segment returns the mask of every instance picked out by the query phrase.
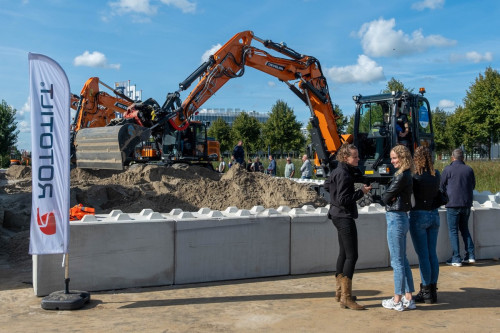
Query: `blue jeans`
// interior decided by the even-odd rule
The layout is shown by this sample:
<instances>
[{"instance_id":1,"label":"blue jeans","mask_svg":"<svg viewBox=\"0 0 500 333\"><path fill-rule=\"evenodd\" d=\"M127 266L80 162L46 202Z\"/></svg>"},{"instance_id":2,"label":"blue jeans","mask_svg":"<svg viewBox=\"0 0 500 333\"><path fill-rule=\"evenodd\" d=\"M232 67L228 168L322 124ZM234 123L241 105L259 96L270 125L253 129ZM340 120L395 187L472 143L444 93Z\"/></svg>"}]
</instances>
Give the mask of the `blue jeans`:
<instances>
[{"instance_id":1,"label":"blue jeans","mask_svg":"<svg viewBox=\"0 0 500 333\"><path fill-rule=\"evenodd\" d=\"M409 227L409 220L406 212L392 211L386 212L387 228L387 238L391 261L391 266L394 272L394 293L397 295L403 295L407 293L415 292L412 274L406 254L406 238Z\"/></svg>"},{"instance_id":2,"label":"blue jeans","mask_svg":"<svg viewBox=\"0 0 500 333\"><path fill-rule=\"evenodd\" d=\"M411 211L409 215L410 233L414 248L418 256L422 285L427 286L431 284L436 284L438 280L439 270L439 263L436 251L437 241L440 224L440 220L438 210L435 209L430 211L423 210Z\"/></svg>"},{"instance_id":3,"label":"blue jeans","mask_svg":"<svg viewBox=\"0 0 500 333\"><path fill-rule=\"evenodd\" d=\"M468 221L470 214L471 209L464 207L457 208L447 208L447 219L449 232L449 236L453 253L452 258L453 263L461 263L460 248L458 234L459 230L462 237L464 243L465 251L465 259L475 259L474 244L470 235L468 227Z\"/></svg>"}]
</instances>

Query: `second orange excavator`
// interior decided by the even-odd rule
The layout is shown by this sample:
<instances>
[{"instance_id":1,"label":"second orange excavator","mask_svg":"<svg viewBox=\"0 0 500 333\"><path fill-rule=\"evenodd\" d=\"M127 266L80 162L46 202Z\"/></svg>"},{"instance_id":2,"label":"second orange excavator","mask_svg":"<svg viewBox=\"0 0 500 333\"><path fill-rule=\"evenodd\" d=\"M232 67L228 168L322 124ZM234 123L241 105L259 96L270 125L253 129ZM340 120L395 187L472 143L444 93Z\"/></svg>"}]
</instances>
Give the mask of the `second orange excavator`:
<instances>
[{"instance_id":1,"label":"second orange excavator","mask_svg":"<svg viewBox=\"0 0 500 333\"><path fill-rule=\"evenodd\" d=\"M144 104L140 101L134 101L118 90L111 87L103 82L97 77L91 77L86 81L79 96L72 94L71 99L71 108L77 111L71 127L72 138L72 147L73 151L78 146L78 153L76 159L77 166L85 168L122 169L122 164L109 159L97 161L103 156L101 155L89 158L94 152L99 150L99 145L104 144L108 149L110 145L102 141L104 137L135 128L139 128L148 125L152 126L151 122L145 119L142 115L138 116L136 111L130 111ZM170 133L172 138L171 143L176 149L176 153L169 156L169 163L179 162L211 166L210 161L218 159L220 155L219 142L206 136L206 124L199 122L191 122L184 130ZM142 131L138 137L132 135L129 139L125 139L128 143L129 150L125 159L128 163L134 162L158 162L162 160L162 147L149 135L149 131ZM114 96L100 89L100 85L110 89ZM126 123L133 126L124 128L122 125ZM79 145L74 139L79 136ZM72 151L72 156L77 152Z\"/></svg>"}]
</instances>

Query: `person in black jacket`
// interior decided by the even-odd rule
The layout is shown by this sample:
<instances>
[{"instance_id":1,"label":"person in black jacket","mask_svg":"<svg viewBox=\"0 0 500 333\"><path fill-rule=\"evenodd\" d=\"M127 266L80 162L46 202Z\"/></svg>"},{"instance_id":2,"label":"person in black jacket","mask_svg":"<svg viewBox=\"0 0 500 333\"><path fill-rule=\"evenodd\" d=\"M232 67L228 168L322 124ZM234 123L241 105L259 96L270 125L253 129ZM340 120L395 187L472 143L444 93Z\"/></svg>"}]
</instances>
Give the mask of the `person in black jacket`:
<instances>
[{"instance_id":1,"label":"person in black jacket","mask_svg":"<svg viewBox=\"0 0 500 333\"><path fill-rule=\"evenodd\" d=\"M476 183L473 169L464 163L464 152L460 149L455 149L452 153L452 163L443 169L441 180L441 188L446 191L449 200L446 204L448 229L452 250L452 257L446 261L446 264L459 267L463 264L475 264L475 249L473 241L468 228L468 222L473 202L473 192ZM463 240L465 249L465 257L461 260L459 238L459 230Z\"/></svg>"},{"instance_id":2,"label":"person in black jacket","mask_svg":"<svg viewBox=\"0 0 500 333\"><path fill-rule=\"evenodd\" d=\"M387 238L391 261L394 273L394 297L383 301L382 304L384 308L400 311L416 308L415 302L412 298L412 292L414 292L414 287L412 274L406 254L406 239L409 228L409 221L407 213L411 209L411 205L413 162L409 149L402 145L397 145L390 151L391 162L397 170L393 178L386 191L382 196L382 200L386 206L387 234Z\"/></svg>"},{"instance_id":3,"label":"person in black jacket","mask_svg":"<svg viewBox=\"0 0 500 333\"><path fill-rule=\"evenodd\" d=\"M439 272L439 263L436 249L440 220L437 208L439 207L439 198L440 176L439 171L434 169L431 153L428 147L421 146L415 149L414 155L415 173L413 176L413 191L415 203L409 215L410 227L410 233L415 251L418 256L421 281L419 293L414 298L415 302L431 304L437 302L437 284Z\"/></svg>"},{"instance_id":4,"label":"person in black jacket","mask_svg":"<svg viewBox=\"0 0 500 333\"><path fill-rule=\"evenodd\" d=\"M356 173L359 160L358 151L355 145L349 144L344 144L339 150L337 154L338 166L330 174L329 178L325 183L325 187L329 190L331 203L328 216L332 221L338 232L339 252L336 267L336 279L337 283L336 300L340 302L341 308L347 308L357 310L363 310L365 307L355 302L355 298L352 297L352 280L358 255L358 245L356 225L354 219L358 218L358 214L356 201L362 198L365 194L371 190L371 186L364 185L356 191L354 186Z\"/></svg>"}]
</instances>

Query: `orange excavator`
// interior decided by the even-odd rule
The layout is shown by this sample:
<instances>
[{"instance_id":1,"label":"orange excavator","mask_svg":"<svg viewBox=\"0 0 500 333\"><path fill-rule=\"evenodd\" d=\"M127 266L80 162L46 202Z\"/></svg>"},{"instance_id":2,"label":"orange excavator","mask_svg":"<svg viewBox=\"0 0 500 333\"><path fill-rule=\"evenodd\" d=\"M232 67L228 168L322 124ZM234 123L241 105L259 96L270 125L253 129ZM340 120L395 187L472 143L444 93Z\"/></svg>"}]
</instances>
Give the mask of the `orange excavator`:
<instances>
[{"instance_id":1,"label":"orange excavator","mask_svg":"<svg viewBox=\"0 0 500 333\"><path fill-rule=\"evenodd\" d=\"M172 145L175 141L170 134L176 131L183 131L189 127L191 117L195 115L200 107L231 79L243 76L246 66L251 67L277 78L288 86L291 91L306 104L311 114L310 120L312 124L312 142L317 173L327 174L335 164L334 155L343 143L352 141L352 135L341 135L338 131L336 124L337 119L330 96L326 79L322 72L319 61L314 57L301 54L289 48L283 43L278 43L256 37L252 31L244 31L235 35L212 56L181 83L177 92L167 94L167 99L161 107L156 101L149 99L144 102L135 103L129 107L119 126L113 130L93 129L80 130L76 136L77 159L79 154L87 160L86 167L107 167L121 168L132 160L133 149L138 142L144 141L144 137L152 137L162 149L162 158L167 158L172 152ZM251 45L252 40L260 42L267 48L282 54L287 58L273 56L267 52ZM195 80L199 81L183 102L180 98L180 92L188 89Z\"/></svg>"},{"instance_id":2,"label":"orange excavator","mask_svg":"<svg viewBox=\"0 0 500 333\"><path fill-rule=\"evenodd\" d=\"M103 82L97 77L91 77L85 83L79 96L72 94L71 99L71 108L77 111L71 127L72 139L72 156L76 158L76 137L81 131L89 135L98 135L102 140L102 132L113 132L121 127L116 126L128 122L132 122L145 127L146 119L130 116L129 108L134 105L142 105L142 102L132 100L120 91L111 87ZM193 154L194 148L203 146L209 154L215 154L214 160L220 156L220 143L206 136L206 124L199 122L191 122L185 130L175 134L174 145L178 146L183 149L183 154L177 154L169 162L179 162L209 165L209 158L203 154ZM161 160L161 147L157 145L155 141L146 134L140 136L140 142L136 138L132 138L135 144L133 153L128 162L149 162ZM77 165L83 168L87 167L94 168L117 169L121 168L113 161L104 161L96 163L83 160L87 154L91 154L95 147L85 150L85 145L89 144L89 140L82 139L80 134L79 156L76 160ZM99 89L101 85L109 89L115 96ZM197 133L195 138L191 133Z\"/></svg>"}]
</instances>

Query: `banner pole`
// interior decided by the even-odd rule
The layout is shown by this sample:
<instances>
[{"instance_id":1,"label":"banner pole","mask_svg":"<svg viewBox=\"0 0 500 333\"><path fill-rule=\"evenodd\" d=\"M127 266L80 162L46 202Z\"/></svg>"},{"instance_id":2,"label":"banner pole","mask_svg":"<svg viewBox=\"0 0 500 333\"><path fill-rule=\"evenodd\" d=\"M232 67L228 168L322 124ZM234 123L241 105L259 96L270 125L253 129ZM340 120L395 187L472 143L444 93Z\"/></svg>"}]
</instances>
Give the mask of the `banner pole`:
<instances>
[{"instance_id":1,"label":"banner pole","mask_svg":"<svg viewBox=\"0 0 500 333\"><path fill-rule=\"evenodd\" d=\"M69 284L70 280L69 275L69 253L65 253L64 256L65 275L65 294L69 294Z\"/></svg>"}]
</instances>

